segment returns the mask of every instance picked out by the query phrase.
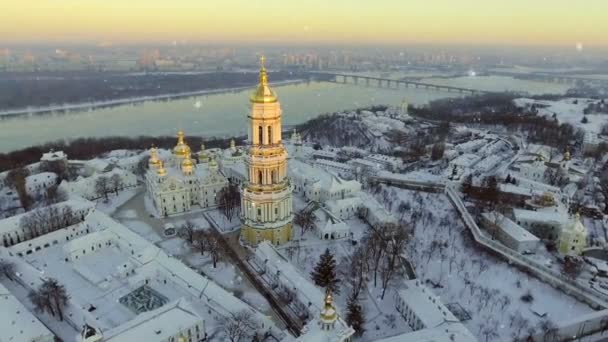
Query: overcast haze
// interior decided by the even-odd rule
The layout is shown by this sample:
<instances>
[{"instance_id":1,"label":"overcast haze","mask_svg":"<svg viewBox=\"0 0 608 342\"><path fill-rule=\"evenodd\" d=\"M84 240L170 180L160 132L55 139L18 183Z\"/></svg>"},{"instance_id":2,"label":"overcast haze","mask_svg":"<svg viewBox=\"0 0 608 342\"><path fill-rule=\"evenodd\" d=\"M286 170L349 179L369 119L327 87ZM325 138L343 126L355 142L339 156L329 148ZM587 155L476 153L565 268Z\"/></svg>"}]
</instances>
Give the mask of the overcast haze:
<instances>
[{"instance_id":1,"label":"overcast haze","mask_svg":"<svg viewBox=\"0 0 608 342\"><path fill-rule=\"evenodd\" d=\"M512 0L508 1L486 0L408 0L332 0L286 1L282 0L250 1L239 0L217 1L183 0L168 1L154 0L44 0L3 1L0 25L0 40L6 43L49 42L73 42L151 43L164 41L215 42L251 42L282 43L296 41L301 44L320 43L422 43L549 45L574 45L580 42L589 47L604 47L608 45L608 1L602 0L567 1L563 0Z\"/></svg>"}]
</instances>

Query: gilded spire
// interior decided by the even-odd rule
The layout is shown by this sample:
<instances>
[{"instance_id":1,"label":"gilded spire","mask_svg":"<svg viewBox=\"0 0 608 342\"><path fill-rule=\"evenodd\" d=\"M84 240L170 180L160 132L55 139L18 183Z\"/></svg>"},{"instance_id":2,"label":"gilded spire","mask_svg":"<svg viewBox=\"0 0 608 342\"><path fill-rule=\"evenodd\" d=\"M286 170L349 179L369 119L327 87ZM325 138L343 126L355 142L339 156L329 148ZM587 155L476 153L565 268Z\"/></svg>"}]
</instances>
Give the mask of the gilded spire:
<instances>
[{"instance_id":1,"label":"gilded spire","mask_svg":"<svg viewBox=\"0 0 608 342\"><path fill-rule=\"evenodd\" d=\"M268 85L268 79L267 72L265 66L265 62L266 58L262 55L260 58L260 62L259 83L255 91L250 95L250 101L254 103L273 103L278 101L276 94L272 91Z\"/></svg>"},{"instance_id":2,"label":"gilded spire","mask_svg":"<svg viewBox=\"0 0 608 342\"><path fill-rule=\"evenodd\" d=\"M264 86L268 85L267 73L266 70L265 65L265 61L266 59L264 55L261 55L260 58L260 76L259 74L260 80L260 84Z\"/></svg>"}]
</instances>

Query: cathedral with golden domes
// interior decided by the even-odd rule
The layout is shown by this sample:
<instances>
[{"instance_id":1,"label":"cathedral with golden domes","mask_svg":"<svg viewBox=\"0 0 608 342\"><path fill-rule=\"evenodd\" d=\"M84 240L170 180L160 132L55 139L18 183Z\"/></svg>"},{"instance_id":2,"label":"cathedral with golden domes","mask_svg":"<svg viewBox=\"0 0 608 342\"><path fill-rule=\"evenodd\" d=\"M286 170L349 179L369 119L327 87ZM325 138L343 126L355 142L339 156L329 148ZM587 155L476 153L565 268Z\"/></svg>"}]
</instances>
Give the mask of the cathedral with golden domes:
<instances>
[{"instance_id":1,"label":"cathedral with golden domes","mask_svg":"<svg viewBox=\"0 0 608 342\"><path fill-rule=\"evenodd\" d=\"M217 161L209 156L203 146L198 154L198 163L193 158L192 151L186 142L184 133L180 130L177 136L177 142L171 153L167 158L160 158L158 149L154 147L150 149L149 169L146 175L146 183L149 197L160 217L191 211L191 206L198 205L202 208L214 207L218 205L217 193L228 184L227 179L220 173Z\"/></svg>"},{"instance_id":2,"label":"cathedral with golden domes","mask_svg":"<svg viewBox=\"0 0 608 342\"><path fill-rule=\"evenodd\" d=\"M276 94L269 86L267 74L264 64L264 59L262 55L259 77L259 84L250 97L250 112L248 116L249 124L248 130L249 152L246 159L248 177L242 189L241 202L241 239L252 246L266 239L277 246L291 240L292 234L292 187L287 176L287 152L282 142L281 107Z\"/></svg>"}]
</instances>

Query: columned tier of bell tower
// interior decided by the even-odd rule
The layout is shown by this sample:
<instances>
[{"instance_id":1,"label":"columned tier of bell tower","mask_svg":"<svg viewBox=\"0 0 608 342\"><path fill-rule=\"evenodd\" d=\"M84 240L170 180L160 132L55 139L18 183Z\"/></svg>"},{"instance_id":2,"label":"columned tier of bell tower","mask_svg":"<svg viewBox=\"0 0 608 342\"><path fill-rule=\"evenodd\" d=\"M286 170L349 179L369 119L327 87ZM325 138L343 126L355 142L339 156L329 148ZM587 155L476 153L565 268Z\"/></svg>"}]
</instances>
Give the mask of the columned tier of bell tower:
<instances>
[{"instance_id":1,"label":"columned tier of bell tower","mask_svg":"<svg viewBox=\"0 0 608 342\"><path fill-rule=\"evenodd\" d=\"M248 157L246 163L248 170L248 181L242 189L241 217L243 225L241 232L241 238L254 246L265 239L274 244L283 244L291 239L293 211L292 194L292 189L287 176L287 153L282 143L282 125L281 120L282 112L277 96L268 85L267 73L264 64L264 57L261 58L260 81L256 89L250 97L250 112L248 116L249 124L248 136L250 144Z\"/></svg>"}]
</instances>

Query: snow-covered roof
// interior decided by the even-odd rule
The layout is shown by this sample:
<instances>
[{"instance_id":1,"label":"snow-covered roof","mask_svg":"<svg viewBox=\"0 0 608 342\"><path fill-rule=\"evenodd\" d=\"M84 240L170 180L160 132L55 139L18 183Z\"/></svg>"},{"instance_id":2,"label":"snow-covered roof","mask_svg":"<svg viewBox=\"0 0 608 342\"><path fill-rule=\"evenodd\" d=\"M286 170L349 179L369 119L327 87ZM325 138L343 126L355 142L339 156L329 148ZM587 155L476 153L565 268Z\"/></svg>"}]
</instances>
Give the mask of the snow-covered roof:
<instances>
[{"instance_id":1,"label":"snow-covered roof","mask_svg":"<svg viewBox=\"0 0 608 342\"><path fill-rule=\"evenodd\" d=\"M95 207L95 204L89 201L79 198L72 198L66 201L51 205L50 207L60 207L67 206L71 208L73 212L87 211ZM0 221L0 234L8 233L13 231L19 229L20 221L22 217L30 213L23 213L1 220Z\"/></svg>"},{"instance_id":2,"label":"snow-covered roof","mask_svg":"<svg viewBox=\"0 0 608 342\"><path fill-rule=\"evenodd\" d=\"M0 283L0 341L37 341L52 340L54 335L20 302L9 292L9 290Z\"/></svg>"},{"instance_id":3,"label":"snow-covered roof","mask_svg":"<svg viewBox=\"0 0 608 342\"><path fill-rule=\"evenodd\" d=\"M145 325L141 333L143 337L129 340L153 341L157 338L148 339L152 326L161 325L175 332L181 327L177 323L180 319L193 319L189 315L180 311L185 305L179 304L180 310L165 310L166 303L159 304L165 318L155 317L154 308L142 317L119 300L145 285L170 302L183 298L187 299L194 309L192 314L201 317L207 325L217 320L218 315L225 316L246 310L260 322L264 322L265 326L274 327L272 321L210 280L171 256L136 233L101 212L94 210L86 218L86 225L93 228L93 232L74 238L67 242L52 245L23 257L24 266L19 269L23 280L39 279L41 273L59 278L70 294L70 301L74 303L72 318L76 324L91 323L103 333L114 330L132 336L127 331L132 326ZM144 322L149 318L156 321L149 324ZM95 307L90 313L88 307ZM116 338L116 342L124 339Z\"/></svg>"},{"instance_id":4,"label":"snow-covered roof","mask_svg":"<svg viewBox=\"0 0 608 342\"><path fill-rule=\"evenodd\" d=\"M562 211L550 210L545 210L537 211L522 209L514 209L513 212L516 221L535 222L546 224L562 225L568 222L569 218L567 214Z\"/></svg>"},{"instance_id":5,"label":"snow-covered roof","mask_svg":"<svg viewBox=\"0 0 608 342\"><path fill-rule=\"evenodd\" d=\"M37 185L50 185L55 184L58 176L52 172L42 172L37 174L31 175L26 177L26 185L27 189L35 189Z\"/></svg>"},{"instance_id":6,"label":"snow-covered roof","mask_svg":"<svg viewBox=\"0 0 608 342\"><path fill-rule=\"evenodd\" d=\"M321 167L332 168L343 170L352 170L352 166L348 164L334 161L333 160L319 159L317 160L313 163L317 166Z\"/></svg>"},{"instance_id":7,"label":"snow-covered roof","mask_svg":"<svg viewBox=\"0 0 608 342\"><path fill-rule=\"evenodd\" d=\"M176 330L188 328L198 324L202 325L202 320L190 302L182 298L178 299L155 310L143 313L139 315L135 318L115 328L103 333L104 337L104 341L112 342L133 341L163 341L175 335ZM203 327L201 325L201 332Z\"/></svg>"},{"instance_id":8,"label":"snow-covered roof","mask_svg":"<svg viewBox=\"0 0 608 342\"><path fill-rule=\"evenodd\" d=\"M313 306L318 310L321 310L323 303L324 293L316 286L305 277L286 259L267 241L263 241L257 246L255 254L259 261L267 260L267 266L280 271L280 277L290 283L291 287L297 289L297 296L300 297L300 302L307 306L309 302Z\"/></svg>"},{"instance_id":9,"label":"snow-covered roof","mask_svg":"<svg viewBox=\"0 0 608 342\"><path fill-rule=\"evenodd\" d=\"M476 342L478 341L466 328L463 324L457 323L445 323L433 328L420 330L399 335L377 340L377 342L404 342L408 341L423 342Z\"/></svg>"},{"instance_id":10,"label":"snow-covered roof","mask_svg":"<svg viewBox=\"0 0 608 342\"><path fill-rule=\"evenodd\" d=\"M444 322L458 322L458 319L441 303L440 298L435 295L424 285L417 279L405 281L405 289L399 291L398 295L420 321L425 328L430 328L438 326Z\"/></svg>"},{"instance_id":11,"label":"snow-covered roof","mask_svg":"<svg viewBox=\"0 0 608 342\"><path fill-rule=\"evenodd\" d=\"M464 143L456 145L455 149L461 152L469 152L473 150L477 149L487 144L487 140L485 139L477 139L469 141L468 141Z\"/></svg>"},{"instance_id":12,"label":"snow-covered roof","mask_svg":"<svg viewBox=\"0 0 608 342\"><path fill-rule=\"evenodd\" d=\"M459 166L465 168L469 168L479 161L480 157L478 155L472 154L463 154L458 157L449 163L453 166Z\"/></svg>"},{"instance_id":13,"label":"snow-covered roof","mask_svg":"<svg viewBox=\"0 0 608 342\"><path fill-rule=\"evenodd\" d=\"M43 154L41 158L41 161L55 161L67 159L67 155L62 151L54 151L50 150L52 151Z\"/></svg>"},{"instance_id":14,"label":"snow-covered roof","mask_svg":"<svg viewBox=\"0 0 608 342\"><path fill-rule=\"evenodd\" d=\"M540 240L535 236L522 227L503 215L497 212L492 212L490 213L483 213L482 216L487 220L492 223L497 225L502 231L518 242L528 242L532 241L535 242Z\"/></svg>"}]
</instances>

